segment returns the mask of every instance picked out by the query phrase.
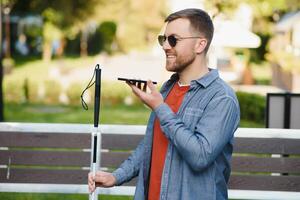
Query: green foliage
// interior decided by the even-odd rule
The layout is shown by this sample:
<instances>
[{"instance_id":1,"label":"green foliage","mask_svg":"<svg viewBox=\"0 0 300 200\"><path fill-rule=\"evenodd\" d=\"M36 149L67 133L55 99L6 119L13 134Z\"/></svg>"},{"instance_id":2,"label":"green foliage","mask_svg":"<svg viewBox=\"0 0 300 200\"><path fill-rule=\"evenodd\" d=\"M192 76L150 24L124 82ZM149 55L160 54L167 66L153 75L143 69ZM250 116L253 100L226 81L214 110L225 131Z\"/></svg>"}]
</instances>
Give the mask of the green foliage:
<instances>
[{"instance_id":1,"label":"green foliage","mask_svg":"<svg viewBox=\"0 0 300 200\"><path fill-rule=\"evenodd\" d=\"M10 58L4 58L2 61L3 68L4 74L10 73L13 69L15 65L15 63L14 59Z\"/></svg>"},{"instance_id":2,"label":"green foliage","mask_svg":"<svg viewBox=\"0 0 300 200\"><path fill-rule=\"evenodd\" d=\"M18 103L22 102L24 98L23 96L22 87L22 83L21 81L13 80L9 80L5 81L3 90L4 92L4 100L10 102Z\"/></svg>"},{"instance_id":3,"label":"green foliage","mask_svg":"<svg viewBox=\"0 0 300 200\"><path fill-rule=\"evenodd\" d=\"M236 94L238 98L240 106L241 115L241 119L255 122L263 124L265 120L265 111L266 101L265 97L262 96L257 94L242 92L237 92Z\"/></svg>"},{"instance_id":4,"label":"green foliage","mask_svg":"<svg viewBox=\"0 0 300 200\"><path fill-rule=\"evenodd\" d=\"M261 44L259 48L255 49L251 49L251 62L256 62L258 63L265 60L265 56L267 52L267 45L274 32L274 25L280 18L284 14L292 11L296 11L300 9L299 0L251 0L241 1L235 0L231 1L221 0L210 0L205 2L206 7L213 13L213 16L220 14L225 15L226 18L232 18L237 8L242 4L247 4L252 7L253 14L253 18L252 29L261 39Z\"/></svg>"},{"instance_id":5,"label":"green foliage","mask_svg":"<svg viewBox=\"0 0 300 200\"><path fill-rule=\"evenodd\" d=\"M257 48L253 49L249 49L250 53L250 62L261 63L263 61L265 61L265 56L268 52L267 49L267 45L271 37L271 35L270 34L266 34L262 33L258 32L260 33L255 33L260 37L261 41L261 45Z\"/></svg>"},{"instance_id":6,"label":"green foliage","mask_svg":"<svg viewBox=\"0 0 300 200\"><path fill-rule=\"evenodd\" d=\"M44 85L45 87L45 95L44 102L48 104L57 104L59 101L59 97L62 91L61 86L57 81L53 80L47 80Z\"/></svg>"},{"instance_id":7,"label":"green foliage","mask_svg":"<svg viewBox=\"0 0 300 200\"><path fill-rule=\"evenodd\" d=\"M79 83L73 83L69 84L72 85L67 89L66 94L67 96L69 101L69 105L79 105L81 104L80 99L81 101L80 96L83 90L83 85Z\"/></svg>"},{"instance_id":8,"label":"green foliage","mask_svg":"<svg viewBox=\"0 0 300 200\"><path fill-rule=\"evenodd\" d=\"M299 56L295 56L292 52L288 52L279 50L277 51L273 50L270 54L267 55L267 59L271 62L273 63L277 63L284 71L289 72L295 72L299 74L300 74L300 58Z\"/></svg>"},{"instance_id":9,"label":"green foliage","mask_svg":"<svg viewBox=\"0 0 300 200\"><path fill-rule=\"evenodd\" d=\"M121 51L126 52L133 49L140 49L144 48L148 45L156 41L156 37L159 32L163 26L167 8L166 4L166 0L159 1L147 0L113 0L109 1L104 1L100 4L98 9L104 10L107 12L101 12L97 13L96 18L100 21L112 21L116 22L118 28L117 37L117 44Z\"/></svg>"},{"instance_id":10,"label":"green foliage","mask_svg":"<svg viewBox=\"0 0 300 200\"><path fill-rule=\"evenodd\" d=\"M73 38L67 38L66 41L65 54L68 55L79 55L80 49L80 35L82 34L78 34Z\"/></svg>"},{"instance_id":11,"label":"green foliage","mask_svg":"<svg viewBox=\"0 0 300 200\"><path fill-rule=\"evenodd\" d=\"M40 102L41 100L38 95L38 83L33 81L29 81L28 79L25 79L23 85L23 95L24 93L25 102L36 103Z\"/></svg>"},{"instance_id":12,"label":"green foliage","mask_svg":"<svg viewBox=\"0 0 300 200\"><path fill-rule=\"evenodd\" d=\"M67 0L63 1L59 0L46 1L40 0L36 0L26 1L16 0L12 12L13 14L28 13L43 17L43 31L36 28L30 28L25 30L25 34L30 37L30 40L36 42L32 37L36 37L43 36L43 51L49 52L51 46L51 42L55 39L63 39L68 38L67 42L75 42L70 45L67 44L68 52L74 54L78 54L80 50L80 41L76 37L80 37L80 32L86 29L87 22L95 21L100 27L90 41L90 45L94 46L88 49L90 53L95 54L103 50L109 54L113 53L113 51L121 51L126 52L131 50L144 48L156 41L156 37L160 30L164 22L163 21L166 15L166 0L159 1L147 0L112 0L108 1L102 0ZM44 58L48 55L48 59L50 54L44 54ZM35 43L33 46L36 47Z\"/></svg>"},{"instance_id":13,"label":"green foliage","mask_svg":"<svg viewBox=\"0 0 300 200\"><path fill-rule=\"evenodd\" d=\"M58 12L59 11L52 8L47 8L43 11L42 15L45 21L50 22L54 24L55 24L59 25L62 21L63 19L62 13Z\"/></svg>"},{"instance_id":14,"label":"green foliage","mask_svg":"<svg viewBox=\"0 0 300 200\"><path fill-rule=\"evenodd\" d=\"M113 53L112 52L112 45L116 37L117 26L115 22L109 21L105 21L98 26L94 34L93 34L89 37L88 44L88 51L89 55L93 55L99 53L100 51L104 51L109 54Z\"/></svg>"},{"instance_id":15,"label":"green foliage","mask_svg":"<svg viewBox=\"0 0 300 200\"><path fill-rule=\"evenodd\" d=\"M213 12L213 16L212 17L216 16L221 13L225 14L226 15L231 15L237 8L240 2L239 0L233 0L229 1L225 0L211 0L209 1L205 1L205 5L207 9L212 11Z\"/></svg>"},{"instance_id":16,"label":"green foliage","mask_svg":"<svg viewBox=\"0 0 300 200\"><path fill-rule=\"evenodd\" d=\"M112 52L112 45L116 37L117 26L115 22L109 21L105 21L107 22L104 22L100 25L99 30L101 34L103 41L104 45L103 50L109 54L113 53Z\"/></svg>"}]
</instances>

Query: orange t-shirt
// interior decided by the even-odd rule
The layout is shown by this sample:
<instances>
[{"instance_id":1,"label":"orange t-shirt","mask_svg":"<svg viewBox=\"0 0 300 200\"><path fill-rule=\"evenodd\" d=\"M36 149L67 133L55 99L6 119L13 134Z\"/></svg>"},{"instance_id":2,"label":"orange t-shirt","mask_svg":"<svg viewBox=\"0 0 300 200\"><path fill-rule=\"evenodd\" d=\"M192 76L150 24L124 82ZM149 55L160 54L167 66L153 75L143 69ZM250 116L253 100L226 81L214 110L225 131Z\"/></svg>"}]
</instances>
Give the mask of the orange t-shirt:
<instances>
[{"instance_id":1,"label":"orange t-shirt","mask_svg":"<svg viewBox=\"0 0 300 200\"><path fill-rule=\"evenodd\" d=\"M165 158L168 146L168 140L165 136L160 127L160 124L158 118L156 118L154 124L153 140L152 151L151 165L150 174L150 180L149 187L148 200L159 200L160 193L161 179L164 166ZM175 114L180 106L185 95L189 88L189 86L180 86L176 83L170 92L164 102L169 105L169 106Z\"/></svg>"}]
</instances>

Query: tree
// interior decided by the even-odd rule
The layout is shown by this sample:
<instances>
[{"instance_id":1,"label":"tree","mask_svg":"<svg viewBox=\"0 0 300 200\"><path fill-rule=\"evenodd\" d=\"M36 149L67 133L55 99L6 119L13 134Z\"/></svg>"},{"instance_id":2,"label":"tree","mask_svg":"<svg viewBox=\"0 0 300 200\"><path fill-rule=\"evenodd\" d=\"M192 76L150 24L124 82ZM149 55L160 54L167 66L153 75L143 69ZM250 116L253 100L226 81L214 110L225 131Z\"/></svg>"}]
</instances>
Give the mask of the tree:
<instances>
[{"instance_id":1,"label":"tree","mask_svg":"<svg viewBox=\"0 0 300 200\"><path fill-rule=\"evenodd\" d=\"M2 47L3 47L2 38L2 15L3 11L5 13L6 29L6 36L5 34L6 42L6 50L5 55L8 57L10 57L10 37L9 18L9 14L13 5L16 2L13 0L1 0L0 3L0 121L4 121L4 110L3 91L3 76L4 72L3 67L3 55L4 55Z\"/></svg>"},{"instance_id":2,"label":"tree","mask_svg":"<svg viewBox=\"0 0 300 200\"><path fill-rule=\"evenodd\" d=\"M3 73L2 56L3 55L2 48L2 1L0 1L0 122L4 121L4 111L3 94Z\"/></svg>"},{"instance_id":3,"label":"tree","mask_svg":"<svg viewBox=\"0 0 300 200\"><path fill-rule=\"evenodd\" d=\"M23 15L30 13L40 15L43 19L44 24L42 33L43 39L43 59L47 61L51 59L51 46L54 41L59 41L59 48L62 54L64 47L64 39L69 36L79 31L79 27L83 24L94 15L96 5L100 3L105 0L63 0L65 1L57 0L46 1L42 0L18 0L13 8L13 12Z\"/></svg>"},{"instance_id":4,"label":"tree","mask_svg":"<svg viewBox=\"0 0 300 200\"><path fill-rule=\"evenodd\" d=\"M97 10L101 11L105 10L105 12L96 12L95 19L100 23L107 21L114 21L117 25L117 34L116 32L117 42L118 46L121 51L125 52L129 51L133 49L139 49L144 48L155 41L158 34L162 27L165 18L167 14L166 11L167 11L166 0L157 1L149 0L111 0L109 1L104 1L98 5Z\"/></svg>"},{"instance_id":5,"label":"tree","mask_svg":"<svg viewBox=\"0 0 300 200\"><path fill-rule=\"evenodd\" d=\"M252 28L253 32L257 34L261 39L261 46L256 49L250 49L244 50L244 54L248 56L249 62L252 61L260 62L265 60L265 56L267 52L267 48L269 40L273 33L274 24L279 20L282 15L288 12L293 11L299 10L300 8L299 0L251 0L241 1L235 0L231 1L221 0L213 0L209 1L206 1L206 5L209 9L213 11L213 15L215 16L222 13L224 15L228 18L232 17L232 13L238 8L241 3L246 3L252 7L253 15L253 19ZM249 68L249 64L247 62L247 67L245 71L245 79L250 80L251 72Z\"/></svg>"}]
</instances>

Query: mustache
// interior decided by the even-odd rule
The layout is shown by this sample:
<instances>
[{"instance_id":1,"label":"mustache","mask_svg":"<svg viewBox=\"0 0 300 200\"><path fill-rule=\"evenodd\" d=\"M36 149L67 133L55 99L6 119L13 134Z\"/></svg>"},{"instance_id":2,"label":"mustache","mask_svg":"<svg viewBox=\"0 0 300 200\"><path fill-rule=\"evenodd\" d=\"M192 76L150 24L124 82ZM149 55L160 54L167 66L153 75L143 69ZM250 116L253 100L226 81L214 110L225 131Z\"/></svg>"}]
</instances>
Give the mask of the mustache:
<instances>
[{"instance_id":1,"label":"mustache","mask_svg":"<svg viewBox=\"0 0 300 200\"><path fill-rule=\"evenodd\" d=\"M165 50L165 55L169 54L176 55L178 54L174 51L170 50Z\"/></svg>"}]
</instances>

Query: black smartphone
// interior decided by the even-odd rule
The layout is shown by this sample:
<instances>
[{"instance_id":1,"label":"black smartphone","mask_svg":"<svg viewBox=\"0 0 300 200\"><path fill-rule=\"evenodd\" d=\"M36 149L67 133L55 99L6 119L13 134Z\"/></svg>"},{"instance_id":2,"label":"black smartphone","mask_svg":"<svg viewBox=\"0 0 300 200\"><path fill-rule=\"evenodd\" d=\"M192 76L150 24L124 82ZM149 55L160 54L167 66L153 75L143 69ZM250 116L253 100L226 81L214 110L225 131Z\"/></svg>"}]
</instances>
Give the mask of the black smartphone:
<instances>
[{"instance_id":1,"label":"black smartphone","mask_svg":"<svg viewBox=\"0 0 300 200\"><path fill-rule=\"evenodd\" d=\"M122 78L118 78L118 80L132 83L132 84L139 83L147 83L147 81L145 80L134 79ZM153 84L157 84L157 82L153 81L152 82Z\"/></svg>"}]
</instances>

